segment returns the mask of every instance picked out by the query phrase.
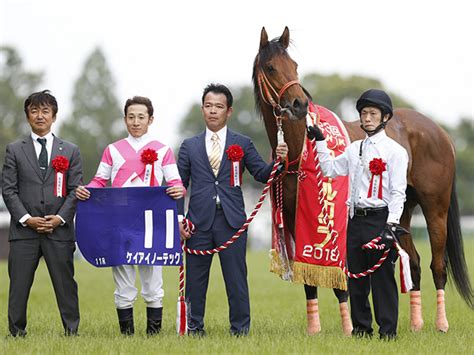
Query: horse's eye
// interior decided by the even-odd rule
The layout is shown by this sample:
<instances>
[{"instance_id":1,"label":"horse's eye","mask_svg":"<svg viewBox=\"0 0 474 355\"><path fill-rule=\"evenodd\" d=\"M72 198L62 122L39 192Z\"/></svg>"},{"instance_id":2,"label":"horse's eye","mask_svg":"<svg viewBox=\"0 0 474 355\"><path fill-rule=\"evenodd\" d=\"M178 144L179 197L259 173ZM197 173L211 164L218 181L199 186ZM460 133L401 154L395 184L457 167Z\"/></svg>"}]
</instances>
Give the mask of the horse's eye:
<instances>
[{"instance_id":1,"label":"horse's eye","mask_svg":"<svg viewBox=\"0 0 474 355\"><path fill-rule=\"evenodd\" d=\"M274 73L275 69L272 65L268 65L267 68L268 72L272 73L273 71Z\"/></svg>"}]
</instances>

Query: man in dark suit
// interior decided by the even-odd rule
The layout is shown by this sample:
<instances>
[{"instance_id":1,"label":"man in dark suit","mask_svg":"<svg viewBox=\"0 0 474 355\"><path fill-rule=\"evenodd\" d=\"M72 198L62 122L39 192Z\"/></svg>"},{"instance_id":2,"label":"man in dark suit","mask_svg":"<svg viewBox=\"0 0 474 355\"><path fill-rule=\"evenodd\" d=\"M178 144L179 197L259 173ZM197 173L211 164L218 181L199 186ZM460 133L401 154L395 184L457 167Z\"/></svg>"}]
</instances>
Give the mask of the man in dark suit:
<instances>
[{"instance_id":1,"label":"man in dark suit","mask_svg":"<svg viewBox=\"0 0 474 355\"><path fill-rule=\"evenodd\" d=\"M2 172L2 192L5 203L11 215L9 239L10 245L8 268L10 281L8 313L9 329L12 336L25 336L27 321L27 302L39 260L43 256L48 269L56 296L65 335L76 335L78 330L79 316L77 285L74 279L73 255L75 248L74 218L76 201L74 190L82 181L82 167L80 153L78 147L51 134L51 126L55 122L58 109L56 98L46 90L29 95L25 102L24 109L32 131L29 136L7 145L5 161Z\"/></svg>"},{"instance_id":2,"label":"man in dark suit","mask_svg":"<svg viewBox=\"0 0 474 355\"><path fill-rule=\"evenodd\" d=\"M188 217L195 225L196 231L187 242L188 247L201 250L211 249L221 245L231 238L246 221L244 203L238 169L242 172L246 167L255 180L266 183L274 163L267 164L258 153L250 139L227 128L226 124L232 113L233 96L227 87L217 84L210 84L204 90L202 98L202 111L207 130L196 136L185 140L180 147L178 162L178 169L185 187L191 186ZM227 249L219 253L229 304L230 331L232 335L246 335L250 327L250 310L247 278L246 251L247 235L245 231L238 240ZM206 296L212 259L212 255L199 256L195 255L187 255L186 266L186 296L190 304L191 313L188 325L190 335L204 336L204 317ZM233 150L242 152L237 171L232 169L235 164L230 161L228 148L232 146ZM276 154L284 159L288 150L286 143L281 143L276 150ZM182 233L184 238L189 238L188 234Z\"/></svg>"}]
</instances>

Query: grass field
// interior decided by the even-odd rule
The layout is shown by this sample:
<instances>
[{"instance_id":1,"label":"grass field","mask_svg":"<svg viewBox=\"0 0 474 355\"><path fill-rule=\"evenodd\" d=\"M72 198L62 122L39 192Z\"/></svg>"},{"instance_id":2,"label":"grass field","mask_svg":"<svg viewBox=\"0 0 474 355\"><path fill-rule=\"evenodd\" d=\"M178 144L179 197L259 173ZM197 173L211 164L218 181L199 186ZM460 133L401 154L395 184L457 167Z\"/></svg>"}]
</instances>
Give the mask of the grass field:
<instances>
[{"instance_id":1,"label":"grass field","mask_svg":"<svg viewBox=\"0 0 474 355\"><path fill-rule=\"evenodd\" d=\"M474 354L474 312L467 307L449 282L446 290L447 312L450 328L447 334L436 333L434 326L436 295L429 268L430 256L428 242L421 241L417 243L422 258L423 268L422 295L425 326L422 332L414 334L409 331L408 295L400 295L399 338L396 342L382 342L375 338L371 340L344 338L341 333L337 302L331 290L321 289L319 294L322 329L321 335L311 337L305 336L306 318L303 286L282 281L268 271L269 260L266 252L249 252L248 258L252 319L251 335L244 338L229 337L228 306L217 257L214 261L207 301L206 328L208 336L202 339L177 336L175 329L178 268L164 268L165 290L163 329L159 336L152 338L145 337L145 305L140 297L135 307L135 336L130 338L120 337L113 300L113 282L110 269L97 269L82 261L76 263L76 278L78 282L81 316L80 337L68 338L62 336L62 328L50 280L44 262L39 266L29 301L28 316L28 336L24 339L13 339L7 336L7 297L8 287L7 266L5 262L0 263L0 354L46 353L51 354L76 353L98 354L197 353L236 353L281 354L291 353L350 354L388 353L399 354ZM465 244L465 251L471 273L474 274L474 241L471 237Z\"/></svg>"}]
</instances>

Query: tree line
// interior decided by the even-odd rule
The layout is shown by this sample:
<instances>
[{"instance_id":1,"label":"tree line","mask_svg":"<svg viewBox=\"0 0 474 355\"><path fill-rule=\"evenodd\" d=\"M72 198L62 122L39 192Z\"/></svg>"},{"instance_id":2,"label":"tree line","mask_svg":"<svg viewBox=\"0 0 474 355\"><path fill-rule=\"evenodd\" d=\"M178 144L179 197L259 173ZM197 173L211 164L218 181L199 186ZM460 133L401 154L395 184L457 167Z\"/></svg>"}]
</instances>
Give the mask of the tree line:
<instances>
[{"instance_id":1,"label":"tree line","mask_svg":"<svg viewBox=\"0 0 474 355\"><path fill-rule=\"evenodd\" d=\"M108 144L126 135L121 104L115 94L117 85L101 48L95 48L85 61L81 73L75 82L72 99L72 111L59 127L58 136L75 143L80 147L83 160L84 181L89 181L95 173L103 151ZM18 52L12 47L0 47L0 160L3 164L6 144L28 134L29 128L23 110L23 102L30 93L43 89L44 73L30 71L25 68ZM361 92L371 87L377 87L386 90L391 96L395 107L416 108L413 104L396 93L386 89L379 79L355 75L344 77L338 74L324 75L317 73L311 73L302 77L302 84L312 96L315 102L332 110L343 119L358 119L354 104ZM452 137L457 152L456 159L457 188L461 214L466 215L474 215L474 132L473 117L463 117L455 127L442 126ZM253 88L249 85L230 87L234 95L234 112L229 127L251 137L262 156L270 158L270 148L263 122L258 116L254 108ZM200 101L190 106L180 123L179 133L183 139L202 131L204 127L200 110ZM175 155L179 147L174 147Z\"/></svg>"}]
</instances>

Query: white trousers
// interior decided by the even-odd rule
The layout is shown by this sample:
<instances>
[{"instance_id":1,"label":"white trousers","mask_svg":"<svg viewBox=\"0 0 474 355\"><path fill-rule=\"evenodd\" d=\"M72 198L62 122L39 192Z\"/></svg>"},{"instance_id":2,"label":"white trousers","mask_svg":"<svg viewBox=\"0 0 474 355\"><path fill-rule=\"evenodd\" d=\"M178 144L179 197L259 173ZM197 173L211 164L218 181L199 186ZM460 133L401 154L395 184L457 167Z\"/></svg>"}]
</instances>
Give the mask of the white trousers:
<instances>
[{"instance_id":1,"label":"white trousers","mask_svg":"<svg viewBox=\"0 0 474 355\"><path fill-rule=\"evenodd\" d=\"M137 288L135 287L136 273L135 265L124 265L120 266L112 267L113 276L116 287L114 294L116 308L121 309L131 308L136 300L138 292ZM138 270L142 287L141 294L147 306L153 308L158 308L162 307L162 299L164 295L162 273L162 266L149 266L137 265Z\"/></svg>"}]
</instances>

